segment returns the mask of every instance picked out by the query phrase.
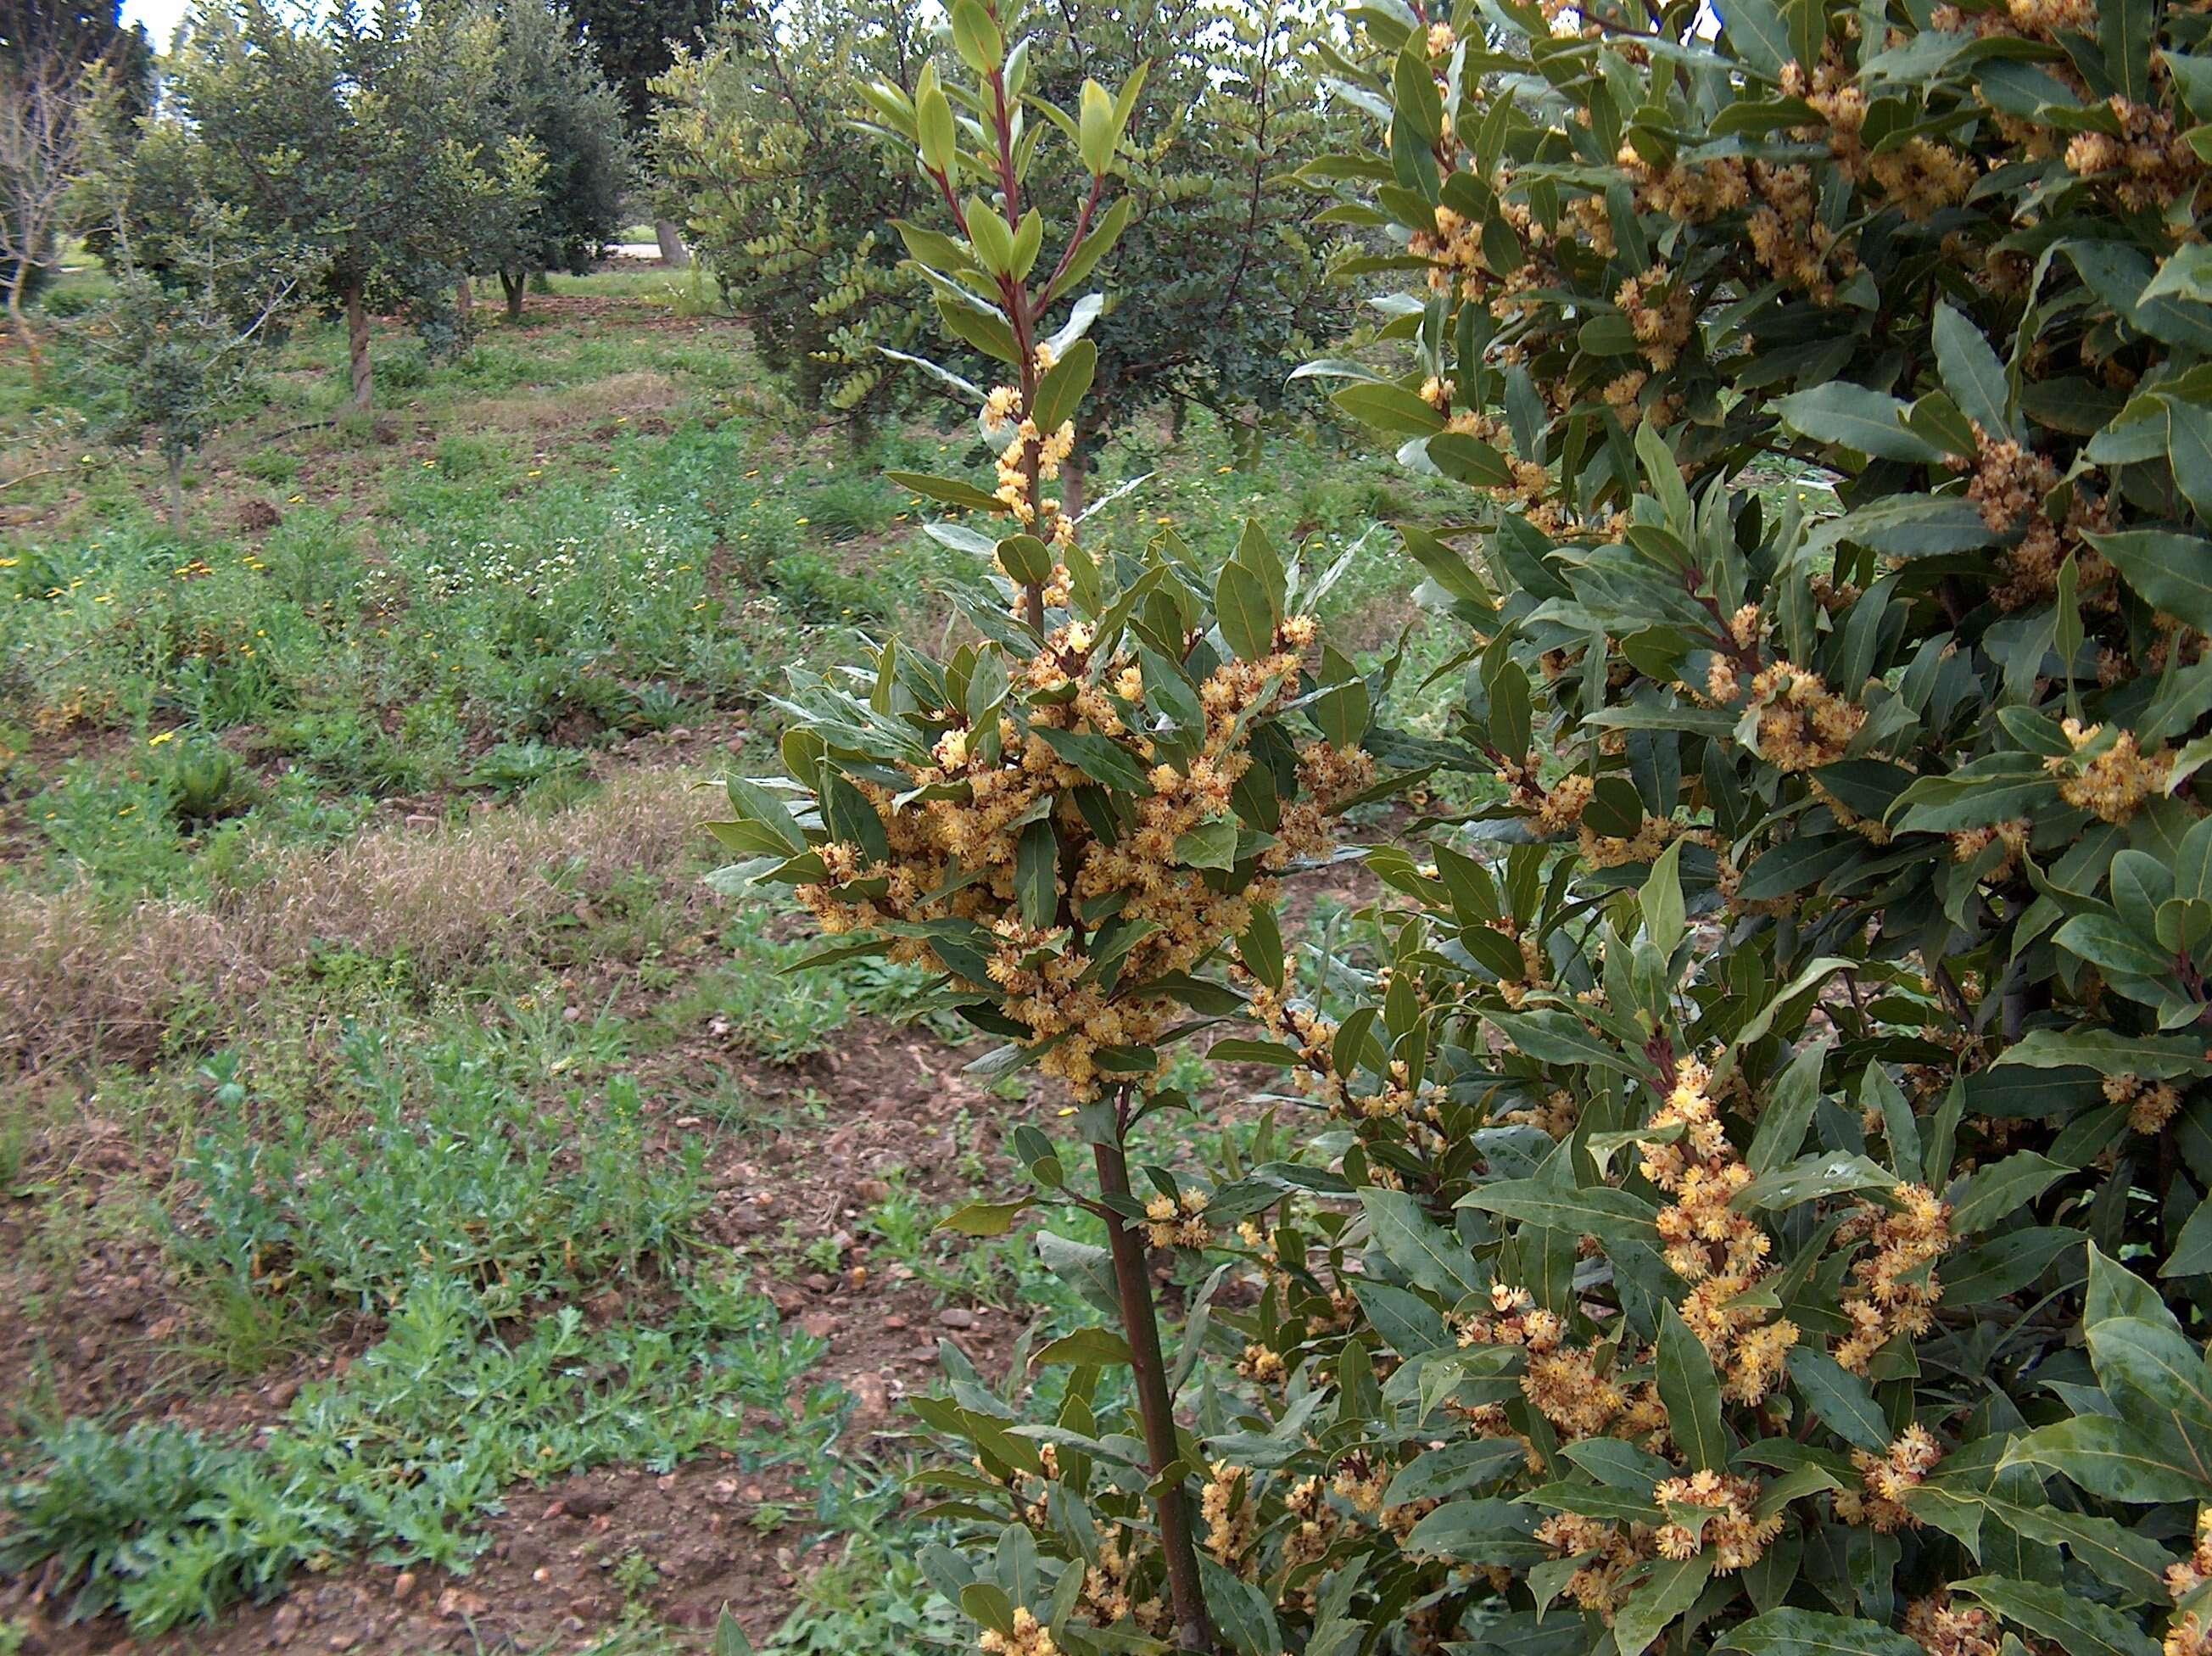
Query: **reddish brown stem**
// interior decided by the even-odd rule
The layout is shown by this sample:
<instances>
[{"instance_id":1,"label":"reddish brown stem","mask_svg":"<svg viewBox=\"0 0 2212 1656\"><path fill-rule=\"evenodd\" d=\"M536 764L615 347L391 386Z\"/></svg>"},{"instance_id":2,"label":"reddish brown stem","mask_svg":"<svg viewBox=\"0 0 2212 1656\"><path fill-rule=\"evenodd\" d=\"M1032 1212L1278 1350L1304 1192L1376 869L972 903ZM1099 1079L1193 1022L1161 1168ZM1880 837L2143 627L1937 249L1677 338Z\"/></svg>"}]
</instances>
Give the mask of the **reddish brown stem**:
<instances>
[{"instance_id":1,"label":"reddish brown stem","mask_svg":"<svg viewBox=\"0 0 2212 1656\"><path fill-rule=\"evenodd\" d=\"M1156 1482L1180 1459L1177 1435L1160 1341L1144 1239L1122 1214L1108 1208L1104 1214L1150 1470ZM1180 1645L1187 1651L1212 1652L1217 1647L1200 1580L1188 1498L1179 1476L1159 1494L1157 1513L1170 1598ZM1127 1160L1120 1144L1093 1146L1102 1193L1126 1197L1131 1195Z\"/></svg>"}]
</instances>

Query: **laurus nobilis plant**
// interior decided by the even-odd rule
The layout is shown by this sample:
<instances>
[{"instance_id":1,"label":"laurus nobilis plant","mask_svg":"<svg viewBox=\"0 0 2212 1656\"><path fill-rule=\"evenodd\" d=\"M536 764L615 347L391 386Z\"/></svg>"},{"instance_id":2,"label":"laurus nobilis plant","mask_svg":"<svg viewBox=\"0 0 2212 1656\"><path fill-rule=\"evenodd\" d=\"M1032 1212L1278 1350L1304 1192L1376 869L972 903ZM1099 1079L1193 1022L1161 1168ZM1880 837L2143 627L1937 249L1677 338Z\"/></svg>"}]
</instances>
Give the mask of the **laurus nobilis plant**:
<instances>
[{"instance_id":1,"label":"laurus nobilis plant","mask_svg":"<svg viewBox=\"0 0 2212 1656\"><path fill-rule=\"evenodd\" d=\"M1384 892L1357 937L1322 937L1291 971L1249 932L1231 990L1268 1035L1214 1050L1286 1075L1264 1161L1176 1178L1154 1240L1210 1249L1243 1293L1205 1299L1182 1330L1181 1459L1200 1487L1202 1628L1150 1608L1174 1549L1132 1514L1130 1442L1091 1421L1084 1385L1046 1422L964 1373L924 1418L982 1450L958 1502L980 1544L930 1562L995 1653L1222 1647L1255 1655L1370 1651L2191 1656L2212 1648L2212 1371L2204 1352L2212 1189L2212 831L2196 788L2212 711L2212 387L2203 234L2212 91L2204 12L2161 4L1669 4L1627 13L1489 1L1433 10L1386 1L1352 9L1328 56L1340 94L1376 117L1372 145L1310 169L1395 249L1345 269L1387 279L1404 371L1328 361L1339 405L1468 492L1449 520L1404 530L1431 605L1467 628L1449 728L1425 759L1492 779L1492 801L1367 853ZM1097 1261L1063 1242L1047 1253L1080 1287Z\"/></svg>"},{"instance_id":2,"label":"laurus nobilis plant","mask_svg":"<svg viewBox=\"0 0 2212 1656\"><path fill-rule=\"evenodd\" d=\"M1171 1047L1241 1008L1224 965L1240 953L1279 978L1285 961L1272 911L1281 877L1330 855L1337 813L1389 785L1364 748L1370 693L1345 661L1318 646L1311 613L1331 575L1311 576L1252 527L1224 568L1209 575L1171 533L1140 547L1092 546L1060 490L1098 356L1088 332L1103 302L1085 283L1128 222L1117 154L1139 85L1084 84L1072 113L1035 94L1019 4L957 0L949 18L958 68L922 67L909 94L884 82L869 89L872 111L921 178L944 228L905 220L896 225L947 334L1002 369L989 389L927 364L971 399L998 461L992 484L900 472L893 479L966 515L932 532L977 562L960 605L975 637L941 658L896 636L854 672L796 675L782 782L731 781L735 819L715 825L746 880L787 887L835 941L816 960L880 954L939 974L926 1006L950 1008L1007 1044L978 1067L990 1074L1031 1064L1068 1088L1081 1142L1058 1148L1026 1126L1012 1140L1037 1189L1027 1201L971 1206L953 1221L973 1233L1003 1233L1033 1202L1086 1209L1104 1223L1113 1323L1048 1355L1082 1365L1085 1396L1103 1362L1130 1367L1137 1430L1094 1489L1093 1543L1115 1548L1153 1630L1196 1649L1213 1641L1192 1513L1193 1439L1176 1421L1145 1245L1156 1231L1188 1242L1277 1198L1270 1184L1208 1192L1151 1172L1139 1196L1128 1166L1129 1135L1150 1116L1189 1104L1163 1081ZM1008 1537L1020 1580L952 1580L950 1589L1006 1650L1037 1649L1051 1607L1030 1604L1038 1543ZM979 1424L975 1452L994 1489L1046 1465L1085 1463ZM1024 183L1041 144L1067 143L1079 157L1084 182L1073 201L1034 200ZM1050 1573L1062 1595L1083 1588L1085 1570L1060 1562ZM1096 1184L1079 1190L1070 1154L1088 1149Z\"/></svg>"}]
</instances>

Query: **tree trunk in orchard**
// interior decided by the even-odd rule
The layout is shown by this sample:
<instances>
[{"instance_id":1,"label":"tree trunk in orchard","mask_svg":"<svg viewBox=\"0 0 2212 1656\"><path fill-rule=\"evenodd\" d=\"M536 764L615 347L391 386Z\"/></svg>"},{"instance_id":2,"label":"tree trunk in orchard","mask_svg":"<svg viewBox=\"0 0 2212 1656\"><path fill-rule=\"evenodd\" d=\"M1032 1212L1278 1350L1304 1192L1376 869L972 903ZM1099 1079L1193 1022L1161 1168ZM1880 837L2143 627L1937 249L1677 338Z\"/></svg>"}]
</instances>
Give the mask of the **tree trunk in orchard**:
<instances>
[{"instance_id":1,"label":"tree trunk in orchard","mask_svg":"<svg viewBox=\"0 0 2212 1656\"><path fill-rule=\"evenodd\" d=\"M356 407L365 411L371 406L373 397L373 370L369 345L369 328L362 285L357 281L347 286L344 295L353 402Z\"/></svg>"},{"instance_id":2,"label":"tree trunk in orchard","mask_svg":"<svg viewBox=\"0 0 2212 1656\"><path fill-rule=\"evenodd\" d=\"M672 219L659 218L654 221L655 234L659 244L662 264L672 268L684 268L690 263L690 255L683 240L679 228Z\"/></svg>"},{"instance_id":3,"label":"tree trunk in orchard","mask_svg":"<svg viewBox=\"0 0 2212 1656\"><path fill-rule=\"evenodd\" d=\"M527 281L526 274L519 270L512 271L501 271L500 277L506 302L506 316L510 323L520 321L523 314Z\"/></svg>"}]
</instances>

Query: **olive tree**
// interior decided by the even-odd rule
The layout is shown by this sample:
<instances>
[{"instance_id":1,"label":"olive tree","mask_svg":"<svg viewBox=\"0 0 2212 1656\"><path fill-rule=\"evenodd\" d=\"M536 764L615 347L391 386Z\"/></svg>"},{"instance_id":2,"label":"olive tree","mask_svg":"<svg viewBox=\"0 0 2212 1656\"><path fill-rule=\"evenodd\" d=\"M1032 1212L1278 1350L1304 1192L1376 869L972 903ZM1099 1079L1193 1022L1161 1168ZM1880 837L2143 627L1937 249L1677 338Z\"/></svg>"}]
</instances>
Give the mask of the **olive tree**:
<instances>
[{"instance_id":1,"label":"olive tree","mask_svg":"<svg viewBox=\"0 0 2212 1656\"><path fill-rule=\"evenodd\" d=\"M631 170L621 105L559 0L518 0L499 9L498 121L504 134L534 149L541 162L535 189L525 210L514 221L512 240L482 249L501 277L508 317L520 318L529 278L557 268L580 273L590 268L602 245L619 231Z\"/></svg>"},{"instance_id":2,"label":"olive tree","mask_svg":"<svg viewBox=\"0 0 2212 1656\"><path fill-rule=\"evenodd\" d=\"M485 93L500 83L498 20L482 9L383 7L372 17L349 3L324 16L295 15L264 0L205 0L172 64L177 117L145 151L131 204L143 258L185 232L177 214L203 198L244 210L260 225L321 249L327 260L318 293L346 322L353 401L366 409L374 397L368 320L372 305L403 307L434 339L451 330L450 292L485 253L517 246L536 198L544 159L528 138L501 130L499 100Z\"/></svg>"},{"instance_id":3,"label":"olive tree","mask_svg":"<svg viewBox=\"0 0 2212 1656\"><path fill-rule=\"evenodd\" d=\"M102 306L68 325L71 380L89 411L88 429L99 439L131 449L150 441L164 465L171 528L181 535L186 523L185 466L246 393L273 344L280 318L301 302L320 256L301 246L272 241L252 230L242 210L204 202L196 208L189 227L169 245L167 265L157 276L135 258L127 222L112 225L109 259L116 289Z\"/></svg>"}]
</instances>

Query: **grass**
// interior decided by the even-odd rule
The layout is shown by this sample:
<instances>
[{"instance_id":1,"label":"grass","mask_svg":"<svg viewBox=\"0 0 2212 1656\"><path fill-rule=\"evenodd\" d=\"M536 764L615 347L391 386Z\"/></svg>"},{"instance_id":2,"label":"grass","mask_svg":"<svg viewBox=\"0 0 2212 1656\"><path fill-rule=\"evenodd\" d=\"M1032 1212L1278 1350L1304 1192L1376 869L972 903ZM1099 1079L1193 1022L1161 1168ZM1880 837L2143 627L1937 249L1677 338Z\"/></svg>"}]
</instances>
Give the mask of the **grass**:
<instances>
[{"instance_id":1,"label":"grass","mask_svg":"<svg viewBox=\"0 0 2212 1656\"><path fill-rule=\"evenodd\" d=\"M841 1243L811 1218L736 1250L717 1239L718 1166L767 1142L817 1145L872 1106L808 1070L915 993L920 974L874 961L793 973L805 939L767 912L710 892L702 780L773 766L784 669L851 652L856 632L945 624L945 588L968 573L884 470L968 471L983 458L966 424L917 419L856 454L833 435L794 431L733 326L707 315L689 274L632 267L554 285L450 361L380 330L377 412L346 410L343 340L320 323L293 331L267 394L193 463L188 532L166 529L154 462L86 446L64 381L34 389L16 353L0 362L0 1203L25 1242L0 1275L27 1331L12 1425L0 1426L0 1573L46 1572L76 1608L148 1629L198 1623L348 1560L468 1569L509 1492L606 1463L665 1468L714 1449L790 1471L789 1494L754 1516L817 1548L775 1649L921 1651L955 1628L912 1562L922 1539L895 1467L837 1447L854 1402L824 1372L822 1341L783 1324L761 1290L865 1254L876 1282L918 1285L931 1303L1023 1307L1042 1340L1088 1318L1081 1297L1020 1238L975 1245L937 1233L941 1193L896 1166ZM1321 557L1353 551L1328 618L1371 661L1410 634L1408 684L1447 658L1404 599L1412 578L1377 526L1422 509L1424 486L1324 429L1273 433L1251 470L1239 435L1200 414L1123 433L1094 469L1093 497L1152 473L1098 521L1109 542L1175 529L1209 558L1226 556L1247 514ZM119 1253L173 1326L120 1412L88 1407L68 1352L70 1286ZM658 1561L627 1545L605 1559L620 1614L552 1648L663 1656L704 1644L653 1619ZM994 1177L990 1123L962 1116L945 1174L976 1187ZM274 1375L306 1381L258 1434L220 1424ZM342 1374L313 1362L338 1330L362 1342ZM92 302L103 279L87 271L54 290L58 308ZM994 1101L1025 1107L1018 1076Z\"/></svg>"}]
</instances>

